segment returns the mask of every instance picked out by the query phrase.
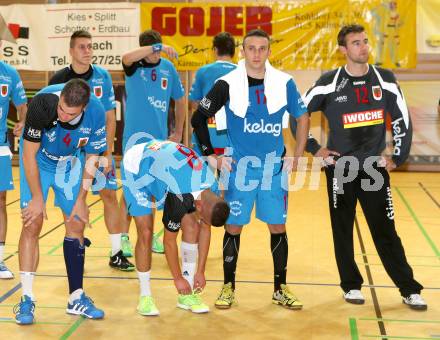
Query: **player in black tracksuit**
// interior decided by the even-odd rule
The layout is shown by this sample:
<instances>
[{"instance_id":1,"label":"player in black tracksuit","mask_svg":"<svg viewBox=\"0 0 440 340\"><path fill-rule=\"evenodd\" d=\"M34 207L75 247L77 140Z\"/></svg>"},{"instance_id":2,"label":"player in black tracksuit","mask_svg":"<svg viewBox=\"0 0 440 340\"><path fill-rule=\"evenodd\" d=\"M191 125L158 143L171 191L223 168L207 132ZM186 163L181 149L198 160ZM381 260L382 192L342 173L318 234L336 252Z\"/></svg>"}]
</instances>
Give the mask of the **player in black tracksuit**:
<instances>
[{"instance_id":1,"label":"player in black tracksuit","mask_svg":"<svg viewBox=\"0 0 440 340\"><path fill-rule=\"evenodd\" d=\"M329 135L327 147L319 149L317 142L309 139L308 146L318 156L336 155L337 162L325 168L331 220L336 259L346 301L359 304L364 303L364 299L360 291L363 280L354 259L353 240L353 227L357 201L361 204L378 253L388 274L399 289L405 303L414 309L424 310L428 307L420 295L423 286L413 279L413 272L407 261L401 241L395 229L393 205L388 172L404 163L409 154L412 137L412 128L409 113L402 93L392 72L368 64L368 40L362 26L350 25L342 28L338 36L338 42L341 52L346 56L347 62L345 66L323 74L312 88L307 91L304 100L309 112L322 111L329 122ZM392 158L388 159L380 156L385 148L386 114L391 115L391 122L394 148Z\"/></svg>"}]
</instances>

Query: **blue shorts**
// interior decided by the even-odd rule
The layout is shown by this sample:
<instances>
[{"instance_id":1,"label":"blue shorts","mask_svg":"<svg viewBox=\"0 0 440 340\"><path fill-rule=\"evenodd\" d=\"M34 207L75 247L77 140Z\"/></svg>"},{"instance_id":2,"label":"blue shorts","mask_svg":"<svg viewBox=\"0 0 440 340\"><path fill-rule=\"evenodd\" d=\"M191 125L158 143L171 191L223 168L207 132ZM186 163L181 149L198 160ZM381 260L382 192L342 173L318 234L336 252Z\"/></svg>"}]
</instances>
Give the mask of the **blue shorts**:
<instances>
[{"instance_id":1,"label":"blue shorts","mask_svg":"<svg viewBox=\"0 0 440 340\"><path fill-rule=\"evenodd\" d=\"M162 185L152 177L148 175L139 177L130 173L127 178L122 162L121 164L120 170L121 174L121 178L123 185L123 192L127 208L127 213L131 216L139 216L150 215L153 213L153 209L162 209L166 198L167 189L162 183Z\"/></svg>"},{"instance_id":2,"label":"blue shorts","mask_svg":"<svg viewBox=\"0 0 440 340\"><path fill-rule=\"evenodd\" d=\"M46 202L49 189L52 188L55 196L54 205L61 208L66 215L70 215L79 193L82 182L82 175L83 169L81 162L77 161L73 167L67 171L54 173L45 169L39 165L39 174L42 193L44 202ZM23 210L33 198L24 172L24 168L21 161L20 168L20 205Z\"/></svg>"},{"instance_id":3,"label":"blue shorts","mask_svg":"<svg viewBox=\"0 0 440 340\"><path fill-rule=\"evenodd\" d=\"M12 165L11 158L8 154L4 156L0 156L0 192L6 191L14 189L12 173Z\"/></svg>"},{"instance_id":4,"label":"blue shorts","mask_svg":"<svg viewBox=\"0 0 440 340\"><path fill-rule=\"evenodd\" d=\"M95 174L95 177L93 181L92 187L92 191L95 195L99 194L99 191L104 189L113 190L117 190L116 168L115 163L113 156L112 157L112 169L106 174L108 175L104 175L103 171L103 167L98 168Z\"/></svg>"},{"instance_id":5,"label":"blue shorts","mask_svg":"<svg viewBox=\"0 0 440 340\"><path fill-rule=\"evenodd\" d=\"M286 173L280 172L274 175L263 178L263 173L259 170L248 169L246 173L239 171L235 168L230 174L228 182L228 186L225 192L225 199L228 203L230 207L230 214L226 224L243 225L250 223L251 214L255 201L256 205L256 217L263 222L270 224L285 224L287 215L288 199L288 191L284 189L287 185L282 185L287 179Z\"/></svg>"}]
</instances>

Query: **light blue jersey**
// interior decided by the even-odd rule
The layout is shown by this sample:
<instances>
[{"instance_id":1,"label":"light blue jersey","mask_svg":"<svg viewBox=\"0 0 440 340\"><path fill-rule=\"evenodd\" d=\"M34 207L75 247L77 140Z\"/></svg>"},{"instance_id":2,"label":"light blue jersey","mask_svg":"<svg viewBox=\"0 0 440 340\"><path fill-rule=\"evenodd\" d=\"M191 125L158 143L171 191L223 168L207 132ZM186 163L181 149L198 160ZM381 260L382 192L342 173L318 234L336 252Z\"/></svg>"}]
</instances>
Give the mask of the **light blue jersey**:
<instances>
[{"instance_id":1,"label":"light blue jersey","mask_svg":"<svg viewBox=\"0 0 440 340\"><path fill-rule=\"evenodd\" d=\"M93 69L92 75L87 81L90 87L93 94L99 99L103 106L106 112L116 108L116 104L114 91L111 77L108 71L99 66L95 65L91 65Z\"/></svg>"},{"instance_id":2,"label":"light blue jersey","mask_svg":"<svg viewBox=\"0 0 440 340\"><path fill-rule=\"evenodd\" d=\"M204 160L191 149L183 145L169 141L160 141L154 139L146 143L137 144L126 150L123 161L123 183L124 195L130 215L135 216L150 214L153 203L152 197L154 197L157 205L161 207L168 192L175 194L197 193L209 188L215 191L217 187L214 171L208 167Z\"/></svg>"},{"instance_id":3,"label":"light blue jersey","mask_svg":"<svg viewBox=\"0 0 440 340\"><path fill-rule=\"evenodd\" d=\"M249 86L249 106L244 118L238 116L233 113L229 106L229 102L225 105L226 109L226 116L229 138L233 151L233 158L238 160L246 156L256 156L259 160L264 161L268 155L275 152L274 157L281 157L284 151L284 141L282 136L283 122L284 115L286 111L296 119L307 112L293 80L289 80L286 85L287 97L287 101L286 105L276 112L269 114L267 107L266 98L264 94L264 85Z\"/></svg>"},{"instance_id":4,"label":"light blue jersey","mask_svg":"<svg viewBox=\"0 0 440 340\"><path fill-rule=\"evenodd\" d=\"M229 73L237 67L235 64L224 61L217 61L215 62L201 67L196 73L189 95L189 99L193 101L199 101L210 91L216 80ZM211 142L216 154L223 154L225 148L229 145L228 142L227 132L224 130L218 132L217 127L214 117L208 119L208 128ZM197 138L193 132L192 137L192 145L194 149L200 153Z\"/></svg>"},{"instance_id":5,"label":"light blue jersey","mask_svg":"<svg viewBox=\"0 0 440 340\"><path fill-rule=\"evenodd\" d=\"M12 173L12 164L11 159L12 155L9 148L8 136L7 119L11 100L16 107L20 105L25 104L27 100L21 79L17 71L11 66L1 61L0 62L0 174L0 192L14 189Z\"/></svg>"},{"instance_id":6,"label":"light blue jersey","mask_svg":"<svg viewBox=\"0 0 440 340\"><path fill-rule=\"evenodd\" d=\"M5 146L9 145L7 138L7 119L9 111L10 99L15 106L21 105L27 103L27 99L23 85L17 70L11 66L1 61L0 62L0 146Z\"/></svg>"},{"instance_id":7,"label":"light blue jersey","mask_svg":"<svg viewBox=\"0 0 440 340\"><path fill-rule=\"evenodd\" d=\"M126 84L127 102L124 117L123 147L123 151L130 137L135 133L142 132L150 136L143 139L145 141L152 138L167 139L169 134L168 129L168 114L170 99L178 100L184 96L184 89L174 65L169 60L161 58L158 64L148 64L143 60L135 63L129 67L124 66L124 70L126 75Z\"/></svg>"},{"instance_id":8,"label":"light blue jersey","mask_svg":"<svg viewBox=\"0 0 440 340\"><path fill-rule=\"evenodd\" d=\"M99 154L105 151L107 147L106 139L105 116L104 108L98 99L92 95L78 122L74 124L59 122L57 111L59 96L65 84L47 86L37 93L30 104L20 147L20 199L22 208L26 207L32 198L32 194L24 171L22 146L24 138L30 142L41 143L36 156L39 171L41 188L44 202L47 198L49 188L53 188L55 195L55 205L60 207L66 214L70 214L79 193L84 165L81 161L80 153L81 149L88 154Z\"/></svg>"}]
</instances>

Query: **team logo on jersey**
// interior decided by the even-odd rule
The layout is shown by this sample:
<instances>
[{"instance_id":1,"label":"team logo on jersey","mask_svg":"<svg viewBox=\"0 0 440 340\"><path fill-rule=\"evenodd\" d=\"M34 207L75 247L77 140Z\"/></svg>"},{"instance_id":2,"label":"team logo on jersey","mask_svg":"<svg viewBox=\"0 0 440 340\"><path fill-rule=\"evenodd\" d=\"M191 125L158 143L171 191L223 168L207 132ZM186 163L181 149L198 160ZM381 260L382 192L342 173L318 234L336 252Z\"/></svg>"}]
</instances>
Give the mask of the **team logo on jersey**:
<instances>
[{"instance_id":1,"label":"team logo on jersey","mask_svg":"<svg viewBox=\"0 0 440 340\"><path fill-rule=\"evenodd\" d=\"M168 78L161 78L161 88L164 90L166 90L168 86Z\"/></svg>"},{"instance_id":2,"label":"team logo on jersey","mask_svg":"<svg viewBox=\"0 0 440 340\"><path fill-rule=\"evenodd\" d=\"M78 142L77 148L84 147L88 142L89 138L87 137L82 137L84 138L80 138Z\"/></svg>"},{"instance_id":3,"label":"team logo on jersey","mask_svg":"<svg viewBox=\"0 0 440 340\"><path fill-rule=\"evenodd\" d=\"M382 98L382 90L380 86L378 85L376 86L372 86L372 90L373 96L375 100L380 101Z\"/></svg>"},{"instance_id":4,"label":"team logo on jersey","mask_svg":"<svg viewBox=\"0 0 440 340\"><path fill-rule=\"evenodd\" d=\"M343 121L344 129L374 125L383 124L384 120L384 109L379 109L377 110L372 110L343 114Z\"/></svg>"},{"instance_id":5,"label":"team logo on jersey","mask_svg":"<svg viewBox=\"0 0 440 340\"><path fill-rule=\"evenodd\" d=\"M2 97L6 97L8 94L8 84L1 84L1 95Z\"/></svg>"},{"instance_id":6,"label":"team logo on jersey","mask_svg":"<svg viewBox=\"0 0 440 340\"><path fill-rule=\"evenodd\" d=\"M94 86L93 89L94 90L94 94L98 99L102 98L103 93L102 88L102 86Z\"/></svg>"}]
</instances>

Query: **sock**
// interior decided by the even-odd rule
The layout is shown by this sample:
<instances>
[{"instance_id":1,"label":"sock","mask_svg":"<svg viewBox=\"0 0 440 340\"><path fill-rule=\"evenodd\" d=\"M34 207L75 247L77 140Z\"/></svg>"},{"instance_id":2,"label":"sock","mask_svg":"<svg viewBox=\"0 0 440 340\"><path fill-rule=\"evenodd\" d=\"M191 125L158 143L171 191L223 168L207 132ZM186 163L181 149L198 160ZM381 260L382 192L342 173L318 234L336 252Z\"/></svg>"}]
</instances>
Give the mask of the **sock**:
<instances>
[{"instance_id":1,"label":"sock","mask_svg":"<svg viewBox=\"0 0 440 340\"><path fill-rule=\"evenodd\" d=\"M69 303L72 304L73 304L74 301L80 299L82 294L83 294L83 289L79 288L70 294L69 299Z\"/></svg>"},{"instance_id":2,"label":"sock","mask_svg":"<svg viewBox=\"0 0 440 340\"><path fill-rule=\"evenodd\" d=\"M83 287L84 264L85 260L85 247L90 245L90 241L84 237L84 245L81 245L79 239L73 238L65 237L63 245L64 256L65 262L69 285L69 294L70 294L78 289L82 289Z\"/></svg>"},{"instance_id":3,"label":"sock","mask_svg":"<svg viewBox=\"0 0 440 340\"><path fill-rule=\"evenodd\" d=\"M224 281L225 284L231 282L232 284L232 288L235 289L235 276L237 263L240 244L240 234L234 235L230 234L225 230L223 241L223 259Z\"/></svg>"},{"instance_id":4,"label":"sock","mask_svg":"<svg viewBox=\"0 0 440 340\"><path fill-rule=\"evenodd\" d=\"M0 262L3 262L4 250L5 242L1 242L0 240Z\"/></svg>"},{"instance_id":5,"label":"sock","mask_svg":"<svg viewBox=\"0 0 440 340\"><path fill-rule=\"evenodd\" d=\"M116 233L118 234L109 234L112 249L111 254L111 256L113 256L121 250L121 240L122 234L120 233Z\"/></svg>"},{"instance_id":6,"label":"sock","mask_svg":"<svg viewBox=\"0 0 440 340\"><path fill-rule=\"evenodd\" d=\"M137 273L138 275L140 287L140 296L151 296L150 281L150 271L146 272L140 272L138 271Z\"/></svg>"},{"instance_id":7,"label":"sock","mask_svg":"<svg viewBox=\"0 0 440 340\"><path fill-rule=\"evenodd\" d=\"M198 244L192 244L182 241L181 244L182 269L182 276L187 280L193 290L194 282L194 277L196 270L197 265L198 249Z\"/></svg>"},{"instance_id":8,"label":"sock","mask_svg":"<svg viewBox=\"0 0 440 340\"><path fill-rule=\"evenodd\" d=\"M28 272L20 271L20 279L22 287L22 296L26 296L25 295L30 297L32 301L35 301L33 293L33 282L35 274L35 272Z\"/></svg>"},{"instance_id":9,"label":"sock","mask_svg":"<svg viewBox=\"0 0 440 340\"><path fill-rule=\"evenodd\" d=\"M274 269L274 290L276 291L281 289L281 284L286 284L287 263L288 257L288 241L286 232L282 233L276 234L271 234L271 250L273 259Z\"/></svg>"}]
</instances>

